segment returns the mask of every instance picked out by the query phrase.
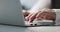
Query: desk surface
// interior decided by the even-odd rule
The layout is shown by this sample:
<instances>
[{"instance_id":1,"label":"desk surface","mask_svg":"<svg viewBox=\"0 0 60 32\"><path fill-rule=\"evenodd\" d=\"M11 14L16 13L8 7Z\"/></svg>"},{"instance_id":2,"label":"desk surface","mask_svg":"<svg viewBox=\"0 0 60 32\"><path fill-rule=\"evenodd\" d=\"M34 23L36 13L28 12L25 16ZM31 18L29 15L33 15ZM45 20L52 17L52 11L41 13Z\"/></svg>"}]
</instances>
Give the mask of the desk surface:
<instances>
[{"instance_id":1,"label":"desk surface","mask_svg":"<svg viewBox=\"0 0 60 32\"><path fill-rule=\"evenodd\" d=\"M50 26L46 26L34 27L26 27L28 28L24 27L18 27L12 26L0 25L0 32L41 32L39 31L44 32L60 32L60 26L55 26L53 27L54 26L48 27Z\"/></svg>"}]
</instances>

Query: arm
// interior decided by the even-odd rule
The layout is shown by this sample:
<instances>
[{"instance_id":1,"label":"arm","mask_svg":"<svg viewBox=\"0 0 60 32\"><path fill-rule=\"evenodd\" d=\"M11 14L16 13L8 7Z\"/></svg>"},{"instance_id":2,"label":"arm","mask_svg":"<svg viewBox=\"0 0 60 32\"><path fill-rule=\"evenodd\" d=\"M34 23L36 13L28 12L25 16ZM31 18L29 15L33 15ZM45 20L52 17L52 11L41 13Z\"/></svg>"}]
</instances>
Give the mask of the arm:
<instances>
[{"instance_id":1,"label":"arm","mask_svg":"<svg viewBox=\"0 0 60 32\"><path fill-rule=\"evenodd\" d=\"M48 6L51 2L50 1L52 0L40 0L28 11L31 13L36 13L37 12L41 9L46 8L46 6Z\"/></svg>"}]
</instances>

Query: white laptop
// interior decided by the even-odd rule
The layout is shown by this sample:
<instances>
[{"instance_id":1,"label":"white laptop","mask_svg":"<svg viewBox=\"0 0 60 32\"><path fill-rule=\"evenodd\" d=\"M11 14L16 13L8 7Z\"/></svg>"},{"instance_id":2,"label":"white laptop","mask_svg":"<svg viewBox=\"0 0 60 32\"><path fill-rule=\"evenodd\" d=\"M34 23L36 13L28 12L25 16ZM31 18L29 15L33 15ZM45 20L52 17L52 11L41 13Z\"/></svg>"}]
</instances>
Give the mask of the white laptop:
<instances>
[{"instance_id":1,"label":"white laptop","mask_svg":"<svg viewBox=\"0 0 60 32\"><path fill-rule=\"evenodd\" d=\"M36 25L36 24L41 25L41 22L43 22L44 25L46 24L53 24L53 22L51 20L47 20L47 22L45 22L46 20L43 21L34 21L33 23L29 23L30 22L24 21L24 17L22 12L22 7L21 6L20 0L0 0L0 24L18 25L17 26L31 26L31 25ZM44 24L44 23L46 23ZM32 24L30 25L30 24Z\"/></svg>"}]
</instances>

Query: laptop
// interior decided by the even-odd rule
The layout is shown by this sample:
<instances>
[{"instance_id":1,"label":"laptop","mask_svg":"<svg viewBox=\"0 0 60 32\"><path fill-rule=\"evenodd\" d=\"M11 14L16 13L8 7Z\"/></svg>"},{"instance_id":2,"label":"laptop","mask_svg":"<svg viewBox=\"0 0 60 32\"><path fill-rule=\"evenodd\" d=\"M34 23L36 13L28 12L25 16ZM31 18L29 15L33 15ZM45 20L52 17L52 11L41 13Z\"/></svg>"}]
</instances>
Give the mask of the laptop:
<instances>
[{"instance_id":1,"label":"laptop","mask_svg":"<svg viewBox=\"0 0 60 32\"><path fill-rule=\"evenodd\" d=\"M24 18L22 11L20 10L22 10L20 2L20 0L0 0L0 24L5 24L16 25L21 26L19 25L24 26L25 25L24 22L23 16Z\"/></svg>"},{"instance_id":2,"label":"laptop","mask_svg":"<svg viewBox=\"0 0 60 32\"><path fill-rule=\"evenodd\" d=\"M22 11L22 7L20 1L21 0L0 0L0 24L4 24L5 26L5 24L10 25L23 26L36 26L40 25L38 26L43 25L52 25L53 23L53 21L49 20L37 20L36 22L36 18L33 22L34 23L29 23L29 22L24 20L24 17Z\"/></svg>"}]
</instances>

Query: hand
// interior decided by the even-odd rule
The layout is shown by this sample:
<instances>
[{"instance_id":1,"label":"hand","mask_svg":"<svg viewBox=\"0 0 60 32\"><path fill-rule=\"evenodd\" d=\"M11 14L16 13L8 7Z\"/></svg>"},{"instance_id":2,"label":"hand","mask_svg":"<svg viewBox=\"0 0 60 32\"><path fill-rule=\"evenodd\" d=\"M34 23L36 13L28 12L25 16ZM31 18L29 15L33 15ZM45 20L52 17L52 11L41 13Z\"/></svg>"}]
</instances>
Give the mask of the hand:
<instances>
[{"instance_id":1,"label":"hand","mask_svg":"<svg viewBox=\"0 0 60 32\"><path fill-rule=\"evenodd\" d=\"M37 14L32 13L32 14L27 12L26 10L22 10L22 11L24 15L25 20L31 22L35 19L35 15Z\"/></svg>"},{"instance_id":2,"label":"hand","mask_svg":"<svg viewBox=\"0 0 60 32\"><path fill-rule=\"evenodd\" d=\"M30 14L26 17L25 18L26 21L33 22L36 17L36 15L40 12L42 11L38 11L37 13L32 13Z\"/></svg>"},{"instance_id":3,"label":"hand","mask_svg":"<svg viewBox=\"0 0 60 32\"><path fill-rule=\"evenodd\" d=\"M49 9L42 9L41 12L38 13L36 17L36 18L41 19L46 19L51 20L55 20L56 16L55 12L53 11L55 10Z\"/></svg>"},{"instance_id":4,"label":"hand","mask_svg":"<svg viewBox=\"0 0 60 32\"><path fill-rule=\"evenodd\" d=\"M32 21L36 18L41 19L53 20L55 20L56 16L55 12L53 11L55 10L49 9L43 9L41 10L36 13L30 14L26 17L25 16L25 20L29 21L30 22L34 22Z\"/></svg>"},{"instance_id":5,"label":"hand","mask_svg":"<svg viewBox=\"0 0 60 32\"><path fill-rule=\"evenodd\" d=\"M32 13L34 14L30 14L26 17L25 18L26 21L33 22L33 21L36 17L37 12L36 14Z\"/></svg>"}]
</instances>

